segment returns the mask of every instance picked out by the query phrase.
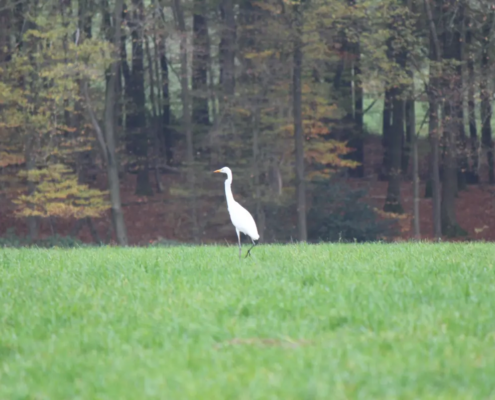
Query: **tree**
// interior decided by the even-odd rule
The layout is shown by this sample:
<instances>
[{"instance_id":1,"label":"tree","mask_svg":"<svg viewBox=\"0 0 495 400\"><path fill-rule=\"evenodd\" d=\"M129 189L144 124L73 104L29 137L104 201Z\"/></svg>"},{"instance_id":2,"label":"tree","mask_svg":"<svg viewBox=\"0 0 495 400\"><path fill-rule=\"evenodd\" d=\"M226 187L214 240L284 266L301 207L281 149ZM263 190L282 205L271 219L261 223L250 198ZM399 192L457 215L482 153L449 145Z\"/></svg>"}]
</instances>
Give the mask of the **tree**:
<instances>
[{"instance_id":1,"label":"tree","mask_svg":"<svg viewBox=\"0 0 495 400\"><path fill-rule=\"evenodd\" d=\"M382 117L382 139L383 155L382 166L380 176L380 180L387 180L389 176L390 172L390 162L391 153L390 155L391 139L391 127L392 105L392 90L387 88L386 88L384 92L383 110Z\"/></svg>"},{"instance_id":2,"label":"tree","mask_svg":"<svg viewBox=\"0 0 495 400\"><path fill-rule=\"evenodd\" d=\"M455 0L444 0L443 8L444 12L442 28L443 52L446 64L443 69L443 73L441 82L443 91L446 94L442 109L443 121L444 156L441 200L441 209L442 231L445 235L456 236L466 234L456 221L455 200L458 189L458 171L457 164L458 160L457 139L464 140L464 128L462 94L462 72L456 64L460 62L460 52L461 36L457 28L460 24L454 25L448 22L453 18L462 18L462 10Z\"/></svg>"},{"instance_id":3,"label":"tree","mask_svg":"<svg viewBox=\"0 0 495 400\"><path fill-rule=\"evenodd\" d=\"M407 13L407 9L402 7L393 11L391 23L396 32L395 37L392 37L388 42L389 47L388 54L393 57L393 61L399 70L390 90L392 116L392 120L388 137L388 183L387 194L383 211L400 214L404 212L401 204L400 187L403 155L402 153L403 147L405 119L405 89L406 85L405 81L408 77L401 74L401 71L406 71L407 51L407 24L404 14Z\"/></svg>"},{"instance_id":4,"label":"tree","mask_svg":"<svg viewBox=\"0 0 495 400\"><path fill-rule=\"evenodd\" d=\"M344 132L344 136L348 141L348 145L353 150L343 157L357 163L355 167L348 169L351 177L364 177L364 128L363 111L364 93L362 83L361 52L360 34L366 29L362 10L355 0L347 0L341 18L344 22L340 28L335 39L339 48L339 56L335 66L327 62L328 67L327 76L331 76L333 67L335 68L332 93L337 94L336 99L343 115L338 124L338 129Z\"/></svg>"},{"instance_id":5,"label":"tree","mask_svg":"<svg viewBox=\"0 0 495 400\"><path fill-rule=\"evenodd\" d=\"M14 198L13 203L18 205L16 215L27 219L31 240L37 239L38 221L42 218L48 219L53 230L55 218L80 218L99 217L109 207L105 199L105 193L80 182L77 172L77 161L81 153L87 152L88 142L82 134L83 128L78 129L73 123L79 116L83 101L79 92L82 80L93 81L99 77L95 70L108 64L109 47L104 43L99 43L90 39L78 46L78 36L75 43L68 40L68 33L72 28L63 17L61 27L55 23L59 16L55 15L36 23L27 16L26 24L30 27L19 36L19 44L9 50L8 62L2 68L4 81L0 86L2 100L0 129L6 137L2 145L7 151L3 166L19 166L17 156L22 156L22 162L26 169L18 173L19 182L27 185L27 189Z\"/></svg>"},{"instance_id":6,"label":"tree","mask_svg":"<svg viewBox=\"0 0 495 400\"><path fill-rule=\"evenodd\" d=\"M414 66L414 55L408 53L408 75L410 79L410 84L408 90L408 96L405 103L406 142L409 143L412 156L413 201L413 230L415 239L419 241L421 237L420 226L420 205L419 201L420 197L419 190L420 179L419 172L418 137L416 130L416 98ZM413 25L415 34L419 34L419 20L417 10L417 3L413 0L407 0L408 15L414 19ZM408 149L405 149L403 157L403 163L402 167L403 173L407 173L408 165Z\"/></svg>"},{"instance_id":7,"label":"tree","mask_svg":"<svg viewBox=\"0 0 495 400\"><path fill-rule=\"evenodd\" d=\"M180 78L182 101L182 108L183 128L185 132L187 147L186 151L187 173L187 177L191 200L191 222L194 242L199 242L199 233L197 215L197 209L194 164L194 153L193 136L191 118L191 99L188 81L188 67L187 44L187 34L184 16L182 6L180 0L173 0L174 17L176 22L177 29L180 35Z\"/></svg>"},{"instance_id":8,"label":"tree","mask_svg":"<svg viewBox=\"0 0 495 400\"><path fill-rule=\"evenodd\" d=\"M414 237L419 240L421 238L420 227L419 189L419 174L418 139L416 131L415 115L415 110L414 91L411 92L409 99L406 100L405 109L406 129L411 140L410 139L412 154L412 160L413 164L412 168L413 186L413 221Z\"/></svg>"},{"instance_id":9,"label":"tree","mask_svg":"<svg viewBox=\"0 0 495 400\"><path fill-rule=\"evenodd\" d=\"M437 98L438 84L438 76L440 72L441 53L441 49L438 36L432 9L431 10L430 0L424 0L425 8L428 22L429 34L429 54L430 60L429 73L429 80L426 90L428 95L429 107L428 115L429 119L429 137L431 149L431 172L433 212L434 234L435 239L440 240L442 235L441 226L441 204L439 164L440 164L439 155L439 120L438 116L439 108L439 102ZM435 13L438 12L437 2L435 2Z\"/></svg>"},{"instance_id":10,"label":"tree","mask_svg":"<svg viewBox=\"0 0 495 400\"><path fill-rule=\"evenodd\" d=\"M117 81L117 75L120 68L120 61L114 53L114 59L110 66L107 77L104 118L104 130L101 129L94 111L89 94L88 87L85 85L85 95L87 107L102 154L106 167L112 214L112 220L118 244L125 247L128 243L126 228L122 207L120 192L118 164L116 149L115 120L115 100ZM121 47L121 28L123 5L123 0L116 0L113 18L114 23L113 38L113 43L114 51L118 51Z\"/></svg>"},{"instance_id":11,"label":"tree","mask_svg":"<svg viewBox=\"0 0 495 400\"><path fill-rule=\"evenodd\" d=\"M306 210L306 196L304 166L304 144L302 114L302 66L303 58L301 34L302 36L302 13L300 3L293 6L295 30L294 28L293 51L293 73L292 92L295 143L296 161L296 181L297 203L298 227L298 239L303 242L307 241Z\"/></svg>"},{"instance_id":12,"label":"tree","mask_svg":"<svg viewBox=\"0 0 495 400\"><path fill-rule=\"evenodd\" d=\"M219 51L220 55L220 82L223 88L223 99L224 101L235 94L235 54L236 32L236 26L233 0L221 0L220 5L220 10L222 21L220 47Z\"/></svg>"},{"instance_id":13,"label":"tree","mask_svg":"<svg viewBox=\"0 0 495 400\"><path fill-rule=\"evenodd\" d=\"M471 147L470 150L470 159L468 167L467 182L469 184L475 184L479 183L479 174L478 139L476 117L475 92L475 55L474 46L472 40L473 32L473 24L471 19L468 15L465 19L465 42L468 76L467 93L469 134Z\"/></svg>"},{"instance_id":14,"label":"tree","mask_svg":"<svg viewBox=\"0 0 495 400\"><path fill-rule=\"evenodd\" d=\"M145 22L144 15L144 5L143 0L133 0L131 13L126 13L131 36L132 50L132 69L129 69L125 55L125 40L122 44L123 58L122 63L125 81L126 107L126 120L127 152L133 156L133 160L137 166L136 188L135 194L149 196L154 194L149 179L148 148L148 136L146 127L147 123L146 116L146 104L144 74L144 26Z\"/></svg>"},{"instance_id":15,"label":"tree","mask_svg":"<svg viewBox=\"0 0 495 400\"><path fill-rule=\"evenodd\" d=\"M489 84L491 78L490 63L490 38L495 16L495 6L489 6L488 15L482 27L481 34L482 38L481 65L480 96L481 102L480 106L481 112L481 137L483 148L487 155L487 159L489 175L488 179L490 184L495 183L493 147L491 122L492 116L492 104L491 100L492 94Z\"/></svg>"},{"instance_id":16,"label":"tree","mask_svg":"<svg viewBox=\"0 0 495 400\"><path fill-rule=\"evenodd\" d=\"M361 56L360 43L356 42L354 49L355 58L354 65L354 90L355 94L354 109L354 117L355 131L353 137L349 142L349 147L353 148L354 152L351 155L350 159L355 161L359 164L350 170L352 175L359 178L364 177L364 115L364 94L361 65Z\"/></svg>"},{"instance_id":17,"label":"tree","mask_svg":"<svg viewBox=\"0 0 495 400\"><path fill-rule=\"evenodd\" d=\"M242 0L190 1L133 0L123 5L118 24L114 9L121 2L6 0L0 10L0 114L2 118L0 130L0 190L10 202L13 195L5 189L13 181L23 189L23 198L18 198L33 238L72 208L74 215L84 215L77 207L89 192L96 205L105 196L91 190L108 189L118 243L127 243L119 188L131 174L136 175L136 194L152 195L149 172L154 172L157 193L166 192L166 198L134 199L130 202L162 203L166 214L176 218L179 231L186 225L192 239L199 242L203 232L220 222L221 214L211 170L228 164L236 173L235 196L255 213L263 240L306 239L306 214L315 189L349 177L359 187L365 166L375 167L373 154L365 151L379 131L372 114L383 99L383 159L380 178L388 181L384 216L402 212L401 181L409 179L412 170L414 192L415 236L419 237L419 182L424 148L429 147L431 163L427 187L433 186L434 234L439 239L443 222L445 234L456 224L455 201L464 179L474 183L486 157L478 157L480 145L489 160L488 179L494 175L491 123L493 90L489 78L493 68L493 11L491 1L417 0L352 0L299 2ZM429 146L418 135L425 123L429 128ZM73 232L96 214L90 213L74 224ZM415 119L425 111L426 115L417 129ZM102 188L99 176L106 173L108 181ZM48 190L57 190L61 197L52 197ZM178 173L186 180L176 179L169 173ZM275 229L280 219L288 223ZM418 106L427 100L429 109ZM297 219L288 217L297 209ZM422 79L425 93L417 85Z\"/></svg>"},{"instance_id":18,"label":"tree","mask_svg":"<svg viewBox=\"0 0 495 400\"><path fill-rule=\"evenodd\" d=\"M161 104L162 108L161 113L161 127L159 137L162 150L162 154L166 159L168 165L171 166L174 162L174 145L172 123L171 98L169 80L169 63L167 53L166 37L163 26L158 33L158 41L156 44L156 55L159 59L160 71L158 82L161 82Z\"/></svg>"},{"instance_id":19,"label":"tree","mask_svg":"<svg viewBox=\"0 0 495 400\"><path fill-rule=\"evenodd\" d=\"M210 57L210 45L208 27L206 15L207 12L205 0L194 0L193 7L193 43L192 66L192 122L196 131L204 133L204 128L209 125L208 86L208 65Z\"/></svg>"}]
</instances>

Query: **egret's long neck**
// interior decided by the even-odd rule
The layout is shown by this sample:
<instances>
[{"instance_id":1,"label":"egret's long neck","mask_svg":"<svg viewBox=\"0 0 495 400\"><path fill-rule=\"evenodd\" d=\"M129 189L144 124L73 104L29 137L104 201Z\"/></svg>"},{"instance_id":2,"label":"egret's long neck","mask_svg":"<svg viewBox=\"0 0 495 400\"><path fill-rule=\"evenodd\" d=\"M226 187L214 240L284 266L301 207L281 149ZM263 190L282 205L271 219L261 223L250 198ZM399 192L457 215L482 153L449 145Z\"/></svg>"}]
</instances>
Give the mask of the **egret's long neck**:
<instances>
[{"instance_id":1,"label":"egret's long neck","mask_svg":"<svg viewBox=\"0 0 495 400\"><path fill-rule=\"evenodd\" d=\"M231 174L227 174L227 178L225 181L225 190L226 198L228 206L229 206L234 203L234 199L231 187L232 181L232 176Z\"/></svg>"}]
</instances>

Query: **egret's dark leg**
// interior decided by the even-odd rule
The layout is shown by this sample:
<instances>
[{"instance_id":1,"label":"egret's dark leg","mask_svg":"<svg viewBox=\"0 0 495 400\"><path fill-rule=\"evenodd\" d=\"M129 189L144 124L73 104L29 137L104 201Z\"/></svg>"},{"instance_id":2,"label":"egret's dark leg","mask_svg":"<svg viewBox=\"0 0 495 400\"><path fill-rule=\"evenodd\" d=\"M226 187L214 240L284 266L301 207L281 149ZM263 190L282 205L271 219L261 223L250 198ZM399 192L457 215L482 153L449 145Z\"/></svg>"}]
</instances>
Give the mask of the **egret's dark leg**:
<instances>
[{"instance_id":1,"label":"egret's dark leg","mask_svg":"<svg viewBox=\"0 0 495 400\"><path fill-rule=\"evenodd\" d=\"M253 244L249 250L248 251L245 257L246 259L249 255L250 257L250 252L252 248L253 248L258 244L253 240L252 239Z\"/></svg>"},{"instance_id":2,"label":"egret's dark leg","mask_svg":"<svg viewBox=\"0 0 495 400\"><path fill-rule=\"evenodd\" d=\"M239 252L239 258L243 257L242 256L242 249L240 233L236 228L237 237L238 236Z\"/></svg>"}]
</instances>

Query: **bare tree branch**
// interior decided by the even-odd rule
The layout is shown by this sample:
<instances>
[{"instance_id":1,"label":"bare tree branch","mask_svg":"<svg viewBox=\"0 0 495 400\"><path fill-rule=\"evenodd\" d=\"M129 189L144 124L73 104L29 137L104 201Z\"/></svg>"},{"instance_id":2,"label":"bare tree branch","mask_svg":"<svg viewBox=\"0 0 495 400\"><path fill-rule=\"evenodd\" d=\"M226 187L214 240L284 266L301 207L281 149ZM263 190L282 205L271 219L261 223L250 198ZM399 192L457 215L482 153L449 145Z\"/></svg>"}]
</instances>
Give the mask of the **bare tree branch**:
<instances>
[{"instance_id":1,"label":"bare tree branch","mask_svg":"<svg viewBox=\"0 0 495 400\"><path fill-rule=\"evenodd\" d=\"M105 164L108 164L108 159L107 148L104 137L103 133L95 115L89 95L88 90L88 85L86 80L83 84L83 89L86 102L86 107L88 111L93 127L94 127L95 135L98 141L100 148Z\"/></svg>"}]
</instances>

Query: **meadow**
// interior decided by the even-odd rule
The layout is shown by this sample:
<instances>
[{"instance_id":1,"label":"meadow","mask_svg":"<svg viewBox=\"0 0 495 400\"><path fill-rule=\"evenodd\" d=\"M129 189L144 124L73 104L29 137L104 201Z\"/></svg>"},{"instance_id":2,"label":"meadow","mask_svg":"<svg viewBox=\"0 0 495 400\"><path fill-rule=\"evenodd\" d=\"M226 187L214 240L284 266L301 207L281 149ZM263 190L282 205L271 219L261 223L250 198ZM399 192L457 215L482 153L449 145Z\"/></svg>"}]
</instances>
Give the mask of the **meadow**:
<instances>
[{"instance_id":1,"label":"meadow","mask_svg":"<svg viewBox=\"0 0 495 400\"><path fill-rule=\"evenodd\" d=\"M411 243L407 244L353 244L256 246L251 259L237 259L237 247L104 248L58 249L0 249L0 399L177 399L477 399L495 398L495 245L486 243L444 244Z\"/></svg>"}]
</instances>

